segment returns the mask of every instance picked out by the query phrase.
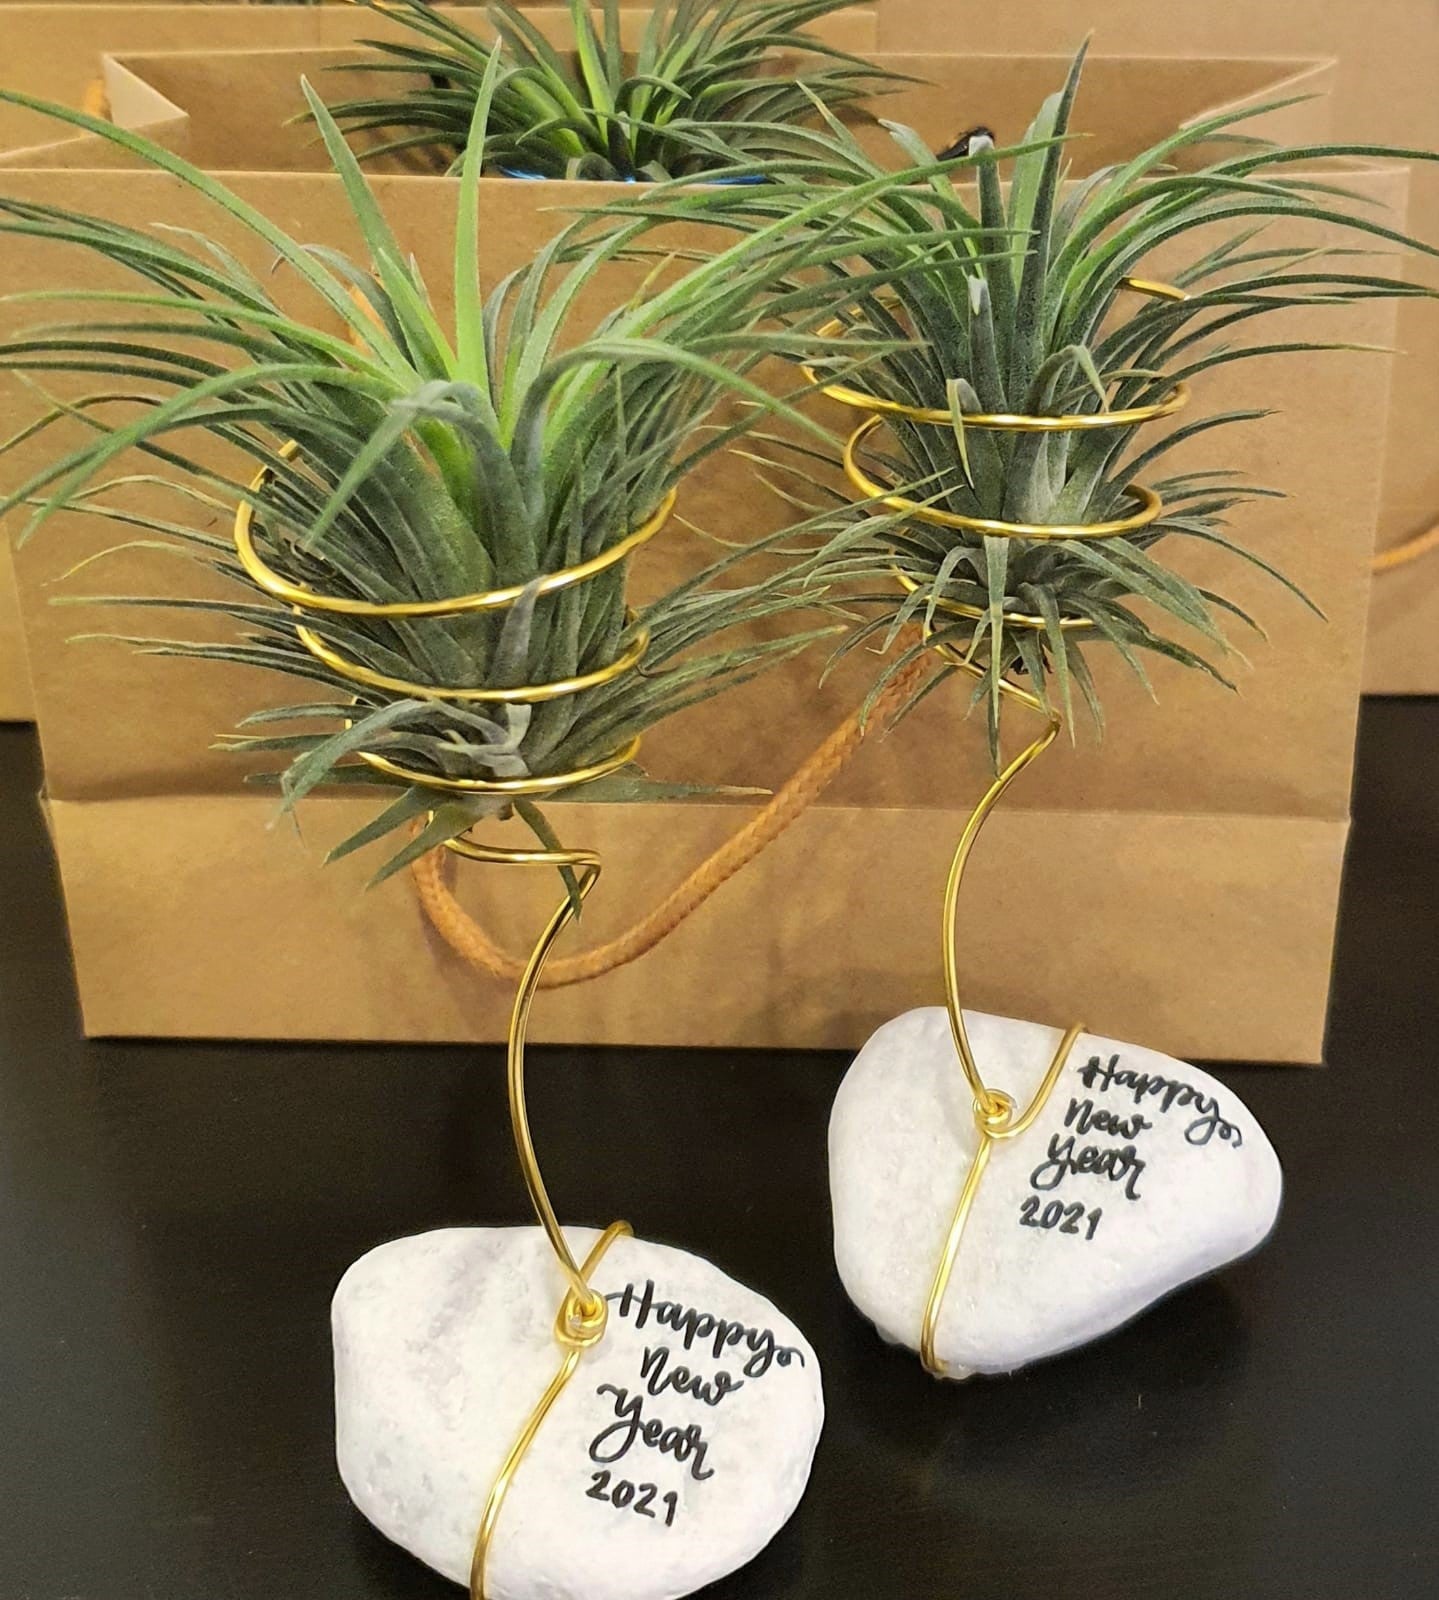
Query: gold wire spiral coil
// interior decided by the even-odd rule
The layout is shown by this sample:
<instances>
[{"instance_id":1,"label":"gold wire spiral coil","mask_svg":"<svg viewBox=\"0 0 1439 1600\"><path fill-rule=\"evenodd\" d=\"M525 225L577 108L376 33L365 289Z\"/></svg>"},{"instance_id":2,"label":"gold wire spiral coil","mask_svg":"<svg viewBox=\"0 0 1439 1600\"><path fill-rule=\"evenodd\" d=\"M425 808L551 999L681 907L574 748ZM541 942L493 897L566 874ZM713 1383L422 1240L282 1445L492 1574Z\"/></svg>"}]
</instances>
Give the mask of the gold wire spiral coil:
<instances>
[{"instance_id":1,"label":"gold wire spiral coil","mask_svg":"<svg viewBox=\"0 0 1439 1600\"><path fill-rule=\"evenodd\" d=\"M935 598L935 610L958 616L967 620L978 620L989 615L987 608L943 598ZM1031 631L1046 631L1048 626L1045 618L1040 615L1003 610L1001 616L1007 625ZM1089 630L1096 626L1090 618L1066 616L1058 618L1058 627L1064 632ZM913 594L922 586L895 563L890 569L897 583L908 593Z\"/></svg>"},{"instance_id":2,"label":"gold wire spiral coil","mask_svg":"<svg viewBox=\"0 0 1439 1600\"><path fill-rule=\"evenodd\" d=\"M868 476L858 463L857 452L869 434L885 424L886 418L873 415L849 436L844 449L843 464L846 476L863 497L932 525L997 537L1039 540L1091 540L1117 537L1150 525L1163 514L1163 499L1154 489L1133 483L1122 492L1139 508L1127 516L1086 524L1039 524L963 515L902 496ZM1030 418L1033 423L1043 418Z\"/></svg>"},{"instance_id":3,"label":"gold wire spiral coil","mask_svg":"<svg viewBox=\"0 0 1439 1600\"><path fill-rule=\"evenodd\" d=\"M508 688L435 686L387 676L349 659L303 624L296 624L295 633L310 654L341 676L363 686L412 698L470 702L535 704L573 695L607 683L640 664L651 639L647 628L638 624L634 611L626 611L627 626L633 630L630 642L609 665L584 674L540 684Z\"/></svg>"},{"instance_id":4,"label":"gold wire spiral coil","mask_svg":"<svg viewBox=\"0 0 1439 1600\"><path fill-rule=\"evenodd\" d=\"M454 778L423 772L372 752L359 751L359 758L376 771L410 784L444 793L509 798L552 796L610 774L635 760L641 745L640 737L634 737L613 752L591 764L560 773L505 779ZM468 856L468 851L460 849L453 839L446 846L456 853Z\"/></svg>"},{"instance_id":5,"label":"gold wire spiral coil","mask_svg":"<svg viewBox=\"0 0 1439 1600\"><path fill-rule=\"evenodd\" d=\"M262 591L292 607L298 617L310 613L379 619L442 619L510 608L527 595L553 593L594 577L620 563L664 528L676 503L677 491L671 488L643 524L588 561L550 573L533 585L515 585L446 599L384 603L321 594L275 573L259 556L253 544L254 505L248 498L237 507L232 537L243 569ZM633 633L629 643L605 666L562 680L500 688L427 685L382 674L348 658L301 621L295 624L296 638L313 657L345 679L368 688L421 699L510 704L540 704L607 684L639 666L650 644L649 632L628 609L625 618ZM609 774L635 760L641 741L635 737L593 763L564 773L509 779L452 778L420 771L372 752L358 751L359 759L382 774L413 785L452 794L489 795L511 798L552 794ZM269 484L273 469L265 465L248 485L252 496ZM292 439L279 449L282 459L295 459L300 446Z\"/></svg>"},{"instance_id":6,"label":"gold wire spiral coil","mask_svg":"<svg viewBox=\"0 0 1439 1600\"><path fill-rule=\"evenodd\" d=\"M1137 426L1173 415L1189 403L1189 385L1180 379L1157 402L1110 412L1040 414L964 412L958 417L964 427L1013 432L1081 432ZM951 410L917 406L876 396L843 384L827 384L812 366L801 362L801 370L821 394L851 409L919 424L953 426L956 420ZM1121 281L1124 288L1149 297L1182 303L1190 298L1184 290L1166 283L1128 276ZM829 339L840 337L848 325L838 316L818 329L815 337Z\"/></svg>"}]
</instances>

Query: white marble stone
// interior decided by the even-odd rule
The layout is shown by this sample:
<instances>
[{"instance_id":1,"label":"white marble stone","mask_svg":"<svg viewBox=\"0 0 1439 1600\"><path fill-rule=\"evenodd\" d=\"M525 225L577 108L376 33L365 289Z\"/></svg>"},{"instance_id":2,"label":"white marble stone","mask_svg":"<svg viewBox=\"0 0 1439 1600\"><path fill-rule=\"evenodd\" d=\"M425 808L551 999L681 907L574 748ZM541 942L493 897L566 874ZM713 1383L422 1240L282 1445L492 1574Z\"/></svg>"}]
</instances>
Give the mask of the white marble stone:
<instances>
[{"instance_id":1,"label":"white marble stone","mask_svg":"<svg viewBox=\"0 0 1439 1600\"><path fill-rule=\"evenodd\" d=\"M794 1325L769 1302L694 1255L656 1243L624 1238L614 1241L592 1281L610 1299L609 1327L559 1398L513 1479L490 1551L486 1582L492 1600L672 1600L709 1584L753 1558L788 1520L803 1494L824 1417L818 1358ZM467 1583L475 1536L489 1489L525 1420L558 1369L562 1353L552 1334L565 1283L538 1228L441 1230L384 1244L357 1261L342 1278L333 1302L338 1464L354 1503L384 1534L457 1583ZM598 1235L593 1229L573 1228L567 1238L580 1260ZM709 1398L681 1391L693 1378L713 1386Z\"/></svg>"},{"instance_id":2,"label":"white marble stone","mask_svg":"<svg viewBox=\"0 0 1439 1600\"><path fill-rule=\"evenodd\" d=\"M1080 1037L1041 1117L1019 1137L996 1145L974 1201L938 1324L935 1351L952 1376L1008 1372L1097 1338L1126 1322L1167 1293L1256 1249L1276 1223L1283 1188L1279 1162L1263 1130L1232 1090L1188 1064L1147 1049L1085 1034ZM943 1008L909 1011L875 1032L849 1070L833 1105L829 1141L836 1264L850 1298L887 1339L917 1350L924 1310L977 1138L968 1092ZM1010 1092L1022 1111L1045 1073L1062 1034L1043 1025L966 1012L972 1046L989 1085ZM1101 1169L1073 1171L1070 1159Z\"/></svg>"}]
</instances>

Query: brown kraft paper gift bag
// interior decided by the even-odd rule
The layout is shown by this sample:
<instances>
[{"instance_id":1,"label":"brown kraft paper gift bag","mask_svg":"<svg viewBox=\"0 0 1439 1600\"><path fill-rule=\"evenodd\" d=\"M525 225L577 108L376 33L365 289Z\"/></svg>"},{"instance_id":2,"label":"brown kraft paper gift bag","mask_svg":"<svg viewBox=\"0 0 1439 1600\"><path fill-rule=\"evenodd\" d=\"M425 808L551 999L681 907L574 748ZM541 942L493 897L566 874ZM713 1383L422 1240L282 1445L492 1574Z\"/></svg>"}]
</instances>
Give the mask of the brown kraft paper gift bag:
<instances>
[{"instance_id":1,"label":"brown kraft paper gift bag","mask_svg":"<svg viewBox=\"0 0 1439 1600\"><path fill-rule=\"evenodd\" d=\"M372 10L351 4L201 4L139 5L117 0L106 5L0 5L0 85L68 105L97 107L104 102L100 57L107 52L164 51L203 48L208 51L333 47L372 37L402 36L403 29ZM23 646L8 539L0 533L0 721L32 718L33 700ZM818 22L812 31L848 50L864 53L876 44L877 22L873 8L861 5ZM0 104L0 151L17 150L54 139L54 124L22 108ZM555 4L526 5L536 26L558 41L569 36L569 15ZM483 7L447 6L472 32L490 32ZM649 8L639 3L626 11L625 23L633 31L642 27Z\"/></svg>"},{"instance_id":2,"label":"brown kraft paper gift bag","mask_svg":"<svg viewBox=\"0 0 1439 1600\"><path fill-rule=\"evenodd\" d=\"M1347 814L1368 579L1391 358L1338 352L1228 369L1198 397L1204 411L1261 403L1280 414L1230 433L1219 463L1289 487L1293 497L1248 509L1242 534L1328 610L1326 626L1261 576L1226 569L1227 592L1267 624L1237 698L1179 671L1155 667L1157 707L1117 670L1104 687L1111 733L1055 748L990 825L966 886L964 961L975 1004L1010 1015L1070 1018L1190 1057L1316 1061L1320 1052ZM510 988L455 959L428 926L405 879L363 893L373 859L317 870L316 856L369 815L369 801L327 796L276 827L272 795L240 789L241 760L209 750L211 738L287 685L209 665L155 660L110 643L65 644L72 633L155 633L154 614L47 606L60 574L125 535L95 519L66 514L19 551L21 594L35 669L50 814L65 887L86 1024L91 1033L492 1041L504 1035ZM951 693L932 696L886 748L868 744L817 805L646 958L597 982L547 994L535 1017L538 1036L559 1041L853 1047L883 1018L940 995L937 905L952 844L987 776L982 730ZM344 248L353 242L337 186L300 130L277 131L321 57L169 58L116 62L110 78L117 115L157 128L299 237ZM657 731L645 745L650 771L689 780L777 785L856 705L869 671L859 662L818 687L818 654ZM601 849L609 865L574 946L595 944L632 922L752 813L753 801L554 808L564 836ZM1326 82L1326 69L1303 63L1111 61L1092 61L1077 116L1087 164L1110 162L1188 116L1237 100L1273 98ZM202 224L255 261L255 249L167 175L97 169L94 141L79 138L4 164L0 179L10 191L136 223ZM957 105L1012 139L1065 68L1061 58L891 61L940 81L893 96L884 113L913 123L933 145L952 137ZM482 260L491 279L526 258L557 224L553 209L593 199L605 186L483 181ZM781 525L785 512L744 461L732 457L682 487L681 516L731 538ZM375 184L397 231L441 294L450 250L455 185L445 179L388 175ZM456 882L465 903L512 950L528 942L554 891L473 869ZM157 594L176 582L165 559L130 550L67 582L68 593ZM1373 301L1341 320L1295 311L1277 337L1392 342L1393 308ZM114 282L104 269L38 244L16 253L14 285ZM671 579L696 552L680 525L648 550L638 582ZM1403 219L1405 171L1350 169L1345 178ZM1322 97L1271 117L1274 136L1308 140L1326 132Z\"/></svg>"},{"instance_id":3,"label":"brown kraft paper gift bag","mask_svg":"<svg viewBox=\"0 0 1439 1600\"><path fill-rule=\"evenodd\" d=\"M1157 6L1150 0L1092 0L1080 10L1043 0L1008 0L1000 6L977 0L881 0L881 48L914 52L1068 50L1083 31L1092 33L1093 47L1107 54L1162 54L1198 58L1233 52L1260 55L1315 54L1339 58L1332 130L1337 139L1439 150L1439 0L1383 0L1366 5L1347 0L1202 0L1183 6ZM1377 540L1379 566L1373 591L1364 688L1375 694L1439 694L1439 531L1439 482L1439 303L1415 300L1400 306L1398 348ZM1411 177L1410 233L1428 240L1439 238L1439 165L1418 164Z\"/></svg>"}]
</instances>

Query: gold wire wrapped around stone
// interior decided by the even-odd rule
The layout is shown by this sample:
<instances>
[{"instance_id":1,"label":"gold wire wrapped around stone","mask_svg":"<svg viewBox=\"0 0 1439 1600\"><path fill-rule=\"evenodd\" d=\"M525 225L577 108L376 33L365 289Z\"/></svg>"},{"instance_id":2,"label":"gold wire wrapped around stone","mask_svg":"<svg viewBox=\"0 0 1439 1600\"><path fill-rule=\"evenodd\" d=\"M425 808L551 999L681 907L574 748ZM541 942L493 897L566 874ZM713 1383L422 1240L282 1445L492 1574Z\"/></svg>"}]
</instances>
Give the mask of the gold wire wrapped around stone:
<instances>
[{"instance_id":1,"label":"gold wire wrapped around stone","mask_svg":"<svg viewBox=\"0 0 1439 1600\"><path fill-rule=\"evenodd\" d=\"M555 1323L555 1338L565 1352L558 1371L521 1430L494 1481L484 1507L472 1557L469 1582L471 1600L487 1600L486 1573L488 1557L503 1504L514 1477L543 1422L577 1370L585 1351L597 1343L603 1332L603 1320L597 1333L593 1333L572 1288L567 1294ZM584 1261L583 1275L586 1279L593 1274L610 1245L618 1238L631 1236L632 1231L626 1222L617 1222L607 1228Z\"/></svg>"}]
</instances>

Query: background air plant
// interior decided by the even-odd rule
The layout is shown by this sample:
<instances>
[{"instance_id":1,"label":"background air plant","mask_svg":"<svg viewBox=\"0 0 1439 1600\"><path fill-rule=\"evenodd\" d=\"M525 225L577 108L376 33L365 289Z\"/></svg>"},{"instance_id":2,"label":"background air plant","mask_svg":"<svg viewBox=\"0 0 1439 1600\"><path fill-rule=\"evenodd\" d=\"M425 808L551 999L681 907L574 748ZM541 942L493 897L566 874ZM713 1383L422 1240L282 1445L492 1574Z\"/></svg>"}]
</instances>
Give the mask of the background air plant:
<instances>
[{"instance_id":1,"label":"background air plant","mask_svg":"<svg viewBox=\"0 0 1439 1600\"><path fill-rule=\"evenodd\" d=\"M854 4L856 0L656 0L635 53L621 47L621 0L569 0L575 43L570 51L551 46L519 5L500 0L486 8L499 36L498 46L483 42L452 17L417 0L363 1L413 30L415 42L366 41L389 59L365 67L424 79L423 87L406 86L389 97L356 98L331 106L345 131L378 139L367 155L423 149L458 164L487 67L498 56L504 69L494 88L485 155L487 164L523 176L634 180L686 176L748 165L774 152L772 129L815 120L817 106L835 109L873 93L890 75L807 34L806 25ZM797 74L783 57L808 56Z\"/></svg>"},{"instance_id":2,"label":"background air plant","mask_svg":"<svg viewBox=\"0 0 1439 1600\"><path fill-rule=\"evenodd\" d=\"M178 503L203 522L250 504L258 548L273 570L325 594L372 602L443 599L501 586L525 586L524 598L505 611L420 621L338 616L305 619L326 646L377 674L424 685L497 687L554 682L610 665L644 626L652 636L640 670L542 705L477 703L362 687L303 647L291 611L259 591L236 562L233 542L184 520L121 517L186 545L235 586L223 599L158 599L149 603L223 613L241 630L229 643L135 639L147 651L263 666L319 686L302 701L249 719L303 730L246 734L236 744L290 754L282 781L288 805L321 783L392 784L394 803L342 849L367 842L435 807L435 795L352 761L363 750L442 777L540 777L572 771L616 750L648 726L802 648L814 632L759 639L744 629L814 605L825 585L815 566L843 520L827 514L797 532L812 554L753 574L738 551L630 617L625 606L625 563L552 595L534 587L545 575L597 556L650 518L688 468L778 405L749 375L783 337L761 325L768 256L743 275L702 266L662 288L649 283L572 349L560 350L578 296L615 258L614 236L582 243L583 222L557 237L533 264L482 299L477 272L478 176L486 107L482 93L463 177L455 249L453 338L439 321L417 266L399 247L337 128L305 87L370 257L364 264L296 241L210 177L141 138L74 112L56 112L180 178L242 224L314 297L320 317L287 316L265 283L227 251L196 235L155 236L50 207L0 197L0 232L39 234L95 252L144 280L137 291L41 291L12 300L73 302L70 318L0 344L0 367L32 377L58 371L103 377L105 388L55 408L2 448L8 451L62 420L84 422L88 436L13 489L0 511L30 505L32 528L63 506L106 517L134 472L108 473L133 448L166 464ZM493 798L446 802L388 870L499 808ZM642 799L682 793L628 768L585 787L583 798ZM752 402L738 423L704 429L705 417L725 394ZM192 453L197 431L229 448L229 470L214 466L215 452ZM101 408L125 401L130 421L101 421ZM540 810L518 807L543 839L551 837Z\"/></svg>"},{"instance_id":3,"label":"background air plant","mask_svg":"<svg viewBox=\"0 0 1439 1600\"><path fill-rule=\"evenodd\" d=\"M756 189L657 191L609 209L729 223L748 237L733 250L736 263L792 226L810 233L844 328L894 342L851 386L870 396L937 411L947 426L890 416L869 438L868 473L941 511L1011 522L1090 525L1122 514L1141 482L1163 497L1159 519L1127 537L1098 540L996 537L908 520L867 547L846 546L826 574L860 584L875 613L845 641L844 650L920 621L983 667L990 743L997 757L1003 675L1019 672L1048 707L1053 685L1072 728L1074 686L1102 720L1088 656L1094 645L1109 645L1143 680L1146 651L1222 677L1210 657L1228 649L1220 625L1226 613L1251 621L1236 605L1177 572L1171 558L1189 540L1216 545L1280 577L1227 533L1229 514L1269 489L1244 484L1223 467L1156 475L1167 453L1205 433L1265 415L1251 408L1150 427L1025 433L966 427L965 414L1089 415L1157 404L1216 366L1269 354L1355 347L1236 339L1256 319L1290 307L1432 293L1354 262L1364 250L1266 244L1266 226L1287 218L1339 226L1356 237L1436 253L1365 213L1341 182L1292 171L1338 155L1432 159L1427 153L1346 144L1293 148L1242 135L1240 125L1277 107L1235 109L1191 124L1130 160L1068 184L1067 135L1084 53L1017 148L997 151L987 133L970 136L967 156L936 162L913 129L889 125L909 170L886 172L830 117L819 131L794 131ZM1149 256L1218 223L1226 230L1165 274L1185 297L1152 297L1126 288ZM882 683L925 648L915 642L888 662ZM1011 626L1005 613L1043 619L1038 629ZM977 181L977 206L956 187L956 177Z\"/></svg>"}]
</instances>

